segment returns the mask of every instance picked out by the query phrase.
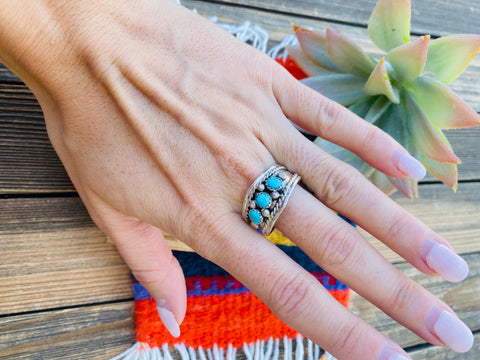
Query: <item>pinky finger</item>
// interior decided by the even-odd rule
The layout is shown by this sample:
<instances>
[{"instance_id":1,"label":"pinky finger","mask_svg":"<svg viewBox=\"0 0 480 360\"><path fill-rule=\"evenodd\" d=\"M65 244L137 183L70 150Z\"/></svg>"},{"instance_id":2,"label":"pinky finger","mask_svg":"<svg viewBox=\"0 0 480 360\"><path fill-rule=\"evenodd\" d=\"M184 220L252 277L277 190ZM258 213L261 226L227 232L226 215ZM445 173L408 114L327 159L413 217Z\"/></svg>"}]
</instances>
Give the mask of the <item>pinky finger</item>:
<instances>
[{"instance_id":1,"label":"pinky finger","mask_svg":"<svg viewBox=\"0 0 480 360\"><path fill-rule=\"evenodd\" d=\"M186 291L184 275L180 265L172 253L166 242L160 229L139 219L109 209L100 219L96 219L98 224L114 242L119 252L130 268L136 279L145 287L156 302L159 316L165 326L174 338L180 336L180 325L185 317L186 307Z\"/></svg>"}]
</instances>

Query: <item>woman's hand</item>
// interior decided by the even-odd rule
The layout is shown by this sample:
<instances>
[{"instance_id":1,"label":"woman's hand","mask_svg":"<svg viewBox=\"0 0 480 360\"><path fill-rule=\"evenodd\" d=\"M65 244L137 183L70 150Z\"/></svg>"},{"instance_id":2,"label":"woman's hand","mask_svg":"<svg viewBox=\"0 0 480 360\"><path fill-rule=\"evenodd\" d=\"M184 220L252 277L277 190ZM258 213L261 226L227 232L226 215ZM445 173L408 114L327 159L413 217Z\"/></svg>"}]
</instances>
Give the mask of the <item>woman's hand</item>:
<instances>
[{"instance_id":1,"label":"woman's hand","mask_svg":"<svg viewBox=\"0 0 480 360\"><path fill-rule=\"evenodd\" d=\"M450 346L457 351L468 351L473 341L471 333L445 304L396 270L355 230L329 209L343 213L426 274L438 274L452 281L461 281L468 274L467 264L454 253L446 241L374 187L354 169L323 152L294 129L290 120L308 131L351 150L378 169L393 177L421 176L423 169L400 145L384 133L293 79L283 68L263 54L233 38L213 24L169 0L131 2L126 0L30 1L8 0L3 5L13 11L3 20L0 58L31 87L44 109L49 136L95 223L111 237L135 276L157 301L161 318L172 333L177 335L186 310L186 292L182 271L163 238L162 231L171 234L228 271L261 298L282 320L341 359L359 359L370 353L372 359L402 359L403 350L336 302L314 278L243 221L240 210L248 186L266 169L277 162L298 173L317 197L297 186L276 226L322 267L412 331L433 344Z\"/></svg>"}]
</instances>

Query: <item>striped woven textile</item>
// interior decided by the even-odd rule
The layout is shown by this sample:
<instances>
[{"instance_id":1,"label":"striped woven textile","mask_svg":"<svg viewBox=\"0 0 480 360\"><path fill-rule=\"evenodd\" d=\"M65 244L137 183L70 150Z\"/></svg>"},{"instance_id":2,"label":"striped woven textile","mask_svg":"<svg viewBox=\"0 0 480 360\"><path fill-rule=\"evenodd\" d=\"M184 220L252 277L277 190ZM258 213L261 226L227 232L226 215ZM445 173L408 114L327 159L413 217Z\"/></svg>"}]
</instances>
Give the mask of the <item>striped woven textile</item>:
<instances>
[{"instance_id":1,"label":"striped woven textile","mask_svg":"<svg viewBox=\"0 0 480 360\"><path fill-rule=\"evenodd\" d=\"M310 359L331 358L315 345L278 319L260 300L238 281L221 268L194 253L175 251L174 254L182 266L185 275L187 288L187 311L185 319L181 326L182 335L177 338L172 337L163 325L158 316L155 303L148 292L141 284L134 280L133 287L135 302L136 345L114 359L170 359L175 358L185 360L232 360L237 358L250 359L275 360L281 357L287 360L292 358L294 352L297 360L305 356ZM269 238L303 268L315 276L318 280L338 301L347 307L349 296L349 289L343 284L324 271L309 258L304 252L284 238L277 230Z\"/></svg>"}]
</instances>

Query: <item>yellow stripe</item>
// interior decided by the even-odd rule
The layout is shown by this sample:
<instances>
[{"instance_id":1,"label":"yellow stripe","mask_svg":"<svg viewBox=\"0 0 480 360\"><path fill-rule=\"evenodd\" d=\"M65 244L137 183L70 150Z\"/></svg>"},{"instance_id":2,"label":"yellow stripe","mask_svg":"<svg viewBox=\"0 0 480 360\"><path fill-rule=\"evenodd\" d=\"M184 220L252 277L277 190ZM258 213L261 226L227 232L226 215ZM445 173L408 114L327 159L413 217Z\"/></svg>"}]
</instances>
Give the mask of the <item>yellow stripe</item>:
<instances>
[{"instance_id":1,"label":"yellow stripe","mask_svg":"<svg viewBox=\"0 0 480 360\"><path fill-rule=\"evenodd\" d=\"M279 231L276 229L266 238L275 244L277 245L296 246L293 242L286 237Z\"/></svg>"}]
</instances>

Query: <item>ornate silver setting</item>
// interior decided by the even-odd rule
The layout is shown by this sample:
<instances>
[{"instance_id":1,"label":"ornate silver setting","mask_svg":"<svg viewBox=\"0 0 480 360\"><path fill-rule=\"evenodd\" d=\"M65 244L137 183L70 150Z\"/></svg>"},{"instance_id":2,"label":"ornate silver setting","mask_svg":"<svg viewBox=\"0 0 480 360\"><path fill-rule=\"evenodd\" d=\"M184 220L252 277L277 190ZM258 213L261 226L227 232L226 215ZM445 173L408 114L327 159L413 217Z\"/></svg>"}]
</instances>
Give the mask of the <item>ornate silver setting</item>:
<instances>
[{"instance_id":1,"label":"ornate silver setting","mask_svg":"<svg viewBox=\"0 0 480 360\"><path fill-rule=\"evenodd\" d=\"M242 215L245 221L264 235L270 235L274 228L275 223L286 206L288 200L296 184L300 181L301 177L297 174L289 171L284 167L279 165L274 165L261 174L248 189L243 204Z\"/></svg>"}]
</instances>

